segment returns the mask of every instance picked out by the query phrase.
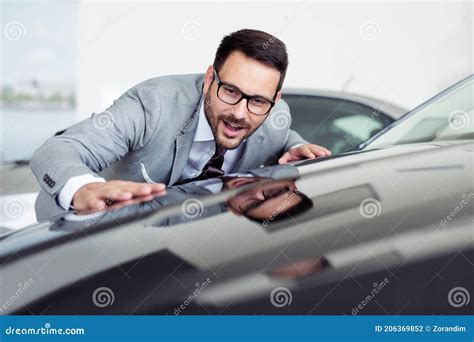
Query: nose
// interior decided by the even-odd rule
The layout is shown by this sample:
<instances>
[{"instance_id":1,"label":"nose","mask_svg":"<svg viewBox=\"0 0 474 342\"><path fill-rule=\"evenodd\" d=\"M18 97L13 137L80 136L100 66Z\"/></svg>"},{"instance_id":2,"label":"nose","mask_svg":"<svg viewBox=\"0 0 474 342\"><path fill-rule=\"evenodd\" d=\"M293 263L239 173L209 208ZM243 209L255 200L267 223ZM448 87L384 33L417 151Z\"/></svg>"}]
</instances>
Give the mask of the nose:
<instances>
[{"instance_id":1,"label":"nose","mask_svg":"<svg viewBox=\"0 0 474 342\"><path fill-rule=\"evenodd\" d=\"M247 116L247 99L245 99L243 98L240 102L235 105L234 104L234 108L233 113L236 119L241 120L245 120Z\"/></svg>"}]
</instances>

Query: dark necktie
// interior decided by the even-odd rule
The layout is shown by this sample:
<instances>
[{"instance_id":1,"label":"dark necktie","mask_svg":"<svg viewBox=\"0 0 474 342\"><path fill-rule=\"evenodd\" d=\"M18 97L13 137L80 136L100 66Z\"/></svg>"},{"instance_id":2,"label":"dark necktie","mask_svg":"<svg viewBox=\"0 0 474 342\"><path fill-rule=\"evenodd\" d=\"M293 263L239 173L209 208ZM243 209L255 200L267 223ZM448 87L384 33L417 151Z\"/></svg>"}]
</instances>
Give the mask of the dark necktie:
<instances>
[{"instance_id":1,"label":"dark necktie","mask_svg":"<svg viewBox=\"0 0 474 342\"><path fill-rule=\"evenodd\" d=\"M195 181L207 179L212 178L220 178L225 175L223 169L222 171L222 167L224 160L224 155L227 150L223 148L216 144L215 152L213 156L209 160L204 167L200 175L194 178L181 180L175 183L174 185L180 185Z\"/></svg>"}]
</instances>

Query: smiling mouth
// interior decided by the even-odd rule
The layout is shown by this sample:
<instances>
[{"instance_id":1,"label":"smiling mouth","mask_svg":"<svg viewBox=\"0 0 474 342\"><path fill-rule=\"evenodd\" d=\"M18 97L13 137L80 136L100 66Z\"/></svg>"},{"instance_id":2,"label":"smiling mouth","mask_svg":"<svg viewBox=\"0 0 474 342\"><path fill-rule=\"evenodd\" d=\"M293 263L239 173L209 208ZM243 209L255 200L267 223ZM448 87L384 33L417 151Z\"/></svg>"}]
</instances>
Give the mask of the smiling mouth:
<instances>
[{"instance_id":1,"label":"smiling mouth","mask_svg":"<svg viewBox=\"0 0 474 342\"><path fill-rule=\"evenodd\" d=\"M227 121L228 120L223 119L222 121L224 128L224 133L229 136L234 136L238 133L246 129L246 126Z\"/></svg>"}]
</instances>

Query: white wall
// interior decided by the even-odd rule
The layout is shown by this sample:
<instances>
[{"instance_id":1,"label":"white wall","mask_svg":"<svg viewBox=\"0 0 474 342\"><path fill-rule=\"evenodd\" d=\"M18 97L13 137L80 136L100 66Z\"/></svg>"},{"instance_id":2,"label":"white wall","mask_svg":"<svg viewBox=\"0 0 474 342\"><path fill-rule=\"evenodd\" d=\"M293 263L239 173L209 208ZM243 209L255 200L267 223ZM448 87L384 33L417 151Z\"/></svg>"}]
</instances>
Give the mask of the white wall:
<instances>
[{"instance_id":1,"label":"white wall","mask_svg":"<svg viewBox=\"0 0 474 342\"><path fill-rule=\"evenodd\" d=\"M411 108L458 80L473 72L472 51L472 6L471 2L455 3L385 3L289 2L281 3L265 2L256 4L248 2L232 3L204 2L145 2L113 3L82 2L80 6L79 17L78 78L78 117L84 118L105 108L126 89L143 80L160 75L203 72L210 63L221 38L226 34L242 28L256 28L274 34L287 44L290 58L290 65L285 86L349 91L381 98L406 107Z\"/></svg>"}]
</instances>

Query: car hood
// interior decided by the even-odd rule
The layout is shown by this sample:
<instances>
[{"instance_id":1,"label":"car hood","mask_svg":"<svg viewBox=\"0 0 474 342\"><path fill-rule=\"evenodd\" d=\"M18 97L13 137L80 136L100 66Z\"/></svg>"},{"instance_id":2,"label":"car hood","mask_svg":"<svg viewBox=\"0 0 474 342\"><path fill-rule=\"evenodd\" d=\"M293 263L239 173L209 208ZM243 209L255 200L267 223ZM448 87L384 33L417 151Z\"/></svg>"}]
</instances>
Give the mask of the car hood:
<instances>
[{"instance_id":1,"label":"car hood","mask_svg":"<svg viewBox=\"0 0 474 342\"><path fill-rule=\"evenodd\" d=\"M220 279L220 283L245 280L248 275L257 274L263 288L295 280L276 276L274 272L285 270L292 260L311 261L334 265L346 265L357 260L354 255L365 255L367 248L360 250L360 246L378 245L377 253L401 260L413 249L409 243L397 243L393 240L409 234L419 234L427 239L433 234L445 233L447 226L452 232L461 231L461 235L454 234L449 246L435 245L418 248L418 253L425 255L472 242L473 184L473 141L404 145L381 150L370 150L282 167L268 168L253 181L238 187L219 191L218 183L216 193L201 184L195 183L183 188L169 188L167 196L146 203L87 217L68 216L45 221L2 237L2 278L14 288L19 279L28 279L34 270L40 269L44 280L21 298L27 303L67 284L147 255L156 255L156 266L169 259L178 260L188 274L181 281L196 279L196 274L214 276ZM255 196L257 189L268 187L269 192L285 186L306 200L306 207L288 210L288 196L262 217L242 215L234 201L239 196ZM200 300L216 303L223 298L217 286L214 292L210 292ZM184 296L187 292L171 286L162 289L175 293L174 298ZM150 304L163 303L174 296L164 296ZM300 176L286 177L292 169L298 169ZM471 232L471 239L466 241L465 231ZM380 246L379 241L393 242ZM248 174L239 177L245 180Z\"/></svg>"}]
</instances>

